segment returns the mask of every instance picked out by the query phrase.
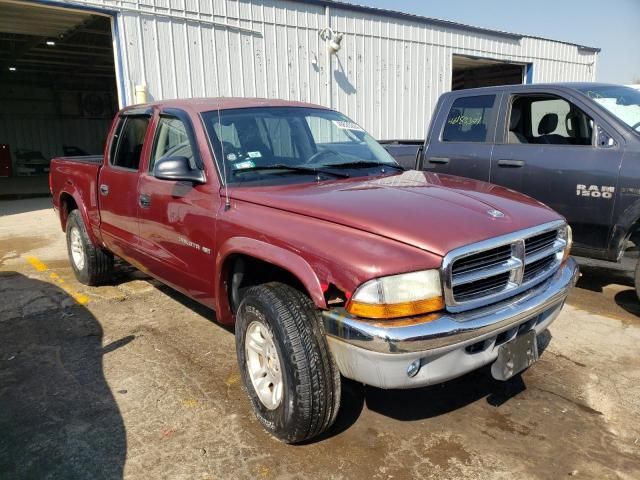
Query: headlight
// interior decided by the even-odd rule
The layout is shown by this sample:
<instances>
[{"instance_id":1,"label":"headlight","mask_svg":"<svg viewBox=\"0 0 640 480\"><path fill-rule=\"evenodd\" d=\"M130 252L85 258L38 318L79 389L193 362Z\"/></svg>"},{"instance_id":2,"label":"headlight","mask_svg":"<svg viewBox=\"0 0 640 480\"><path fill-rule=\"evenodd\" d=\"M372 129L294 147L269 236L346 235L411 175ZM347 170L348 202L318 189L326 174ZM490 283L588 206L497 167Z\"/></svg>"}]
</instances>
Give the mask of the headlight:
<instances>
[{"instance_id":1,"label":"headlight","mask_svg":"<svg viewBox=\"0 0 640 480\"><path fill-rule=\"evenodd\" d=\"M440 274L438 270L427 270L373 279L361 285L356 291L346 306L347 311L359 317L372 318L396 318L423 314L443 309L444 305L440 280Z\"/></svg>"},{"instance_id":2,"label":"headlight","mask_svg":"<svg viewBox=\"0 0 640 480\"><path fill-rule=\"evenodd\" d=\"M566 244L563 254L562 260L563 262L569 257L572 246L573 241L572 236L572 231L571 226L567 225L562 229L560 229L559 234L559 238L565 240Z\"/></svg>"}]
</instances>

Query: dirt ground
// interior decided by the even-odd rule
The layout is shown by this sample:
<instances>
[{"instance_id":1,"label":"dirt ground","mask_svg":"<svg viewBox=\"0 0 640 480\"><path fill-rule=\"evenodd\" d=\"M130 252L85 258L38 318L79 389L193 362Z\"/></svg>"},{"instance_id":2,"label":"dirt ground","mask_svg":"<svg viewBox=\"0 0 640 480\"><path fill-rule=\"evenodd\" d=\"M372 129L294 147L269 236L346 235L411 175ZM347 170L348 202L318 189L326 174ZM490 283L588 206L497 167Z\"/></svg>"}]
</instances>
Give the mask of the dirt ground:
<instances>
[{"instance_id":1,"label":"dirt ground","mask_svg":"<svg viewBox=\"0 0 640 480\"><path fill-rule=\"evenodd\" d=\"M255 420L242 388L235 358L233 333L215 323L214 313L122 264L113 285L88 289L75 281L68 263L64 239L47 198L0 202L0 478L31 478L312 479L359 479L450 478L475 479L640 478L640 307L628 275L583 262L583 275L568 304L542 341L550 341L539 362L521 376L504 383L493 380L486 369L442 385L410 391L385 391L346 382L342 408L336 426L322 438L302 446L287 446L269 437Z\"/></svg>"}]
</instances>

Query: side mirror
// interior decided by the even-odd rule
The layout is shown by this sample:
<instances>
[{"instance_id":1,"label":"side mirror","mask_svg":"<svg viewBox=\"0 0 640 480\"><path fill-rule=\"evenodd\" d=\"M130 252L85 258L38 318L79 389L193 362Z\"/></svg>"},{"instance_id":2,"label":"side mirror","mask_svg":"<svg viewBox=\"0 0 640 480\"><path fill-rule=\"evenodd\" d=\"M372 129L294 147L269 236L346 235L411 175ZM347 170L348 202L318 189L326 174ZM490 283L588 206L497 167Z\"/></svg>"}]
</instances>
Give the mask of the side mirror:
<instances>
[{"instance_id":1,"label":"side mirror","mask_svg":"<svg viewBox=\"0 0 640 480\"><path fill-rule=\"evenodd\" d=\"M612 148L617 146L617 144L613 138L601 127L597 125L597 145L602 148Z\"/></svg>"},{"instance_id":2,"label":"side mirror","mask_svg":"<svg viewBox=\"0 0 640 480\"><path fill-rule=\"evenodd\" d=\"M414 169L420 171L422 168L421 162L424 149L424 145L420 145L416 153L415 164Z\"/></svg>"},{"instance_id":3,"label":"side mirror","mask_svg":"<svg viewBox=\"0 0 640 480\"><path fill-rule=\"evenodd\" d=\"M198 169L192 169L188 158L183 156L171 156L158 159L156 162L153 169L153 175L157 178L163 180L180 181L184 181L201 184L206 182L203 172Z\"/></svg>"}]
</instances>

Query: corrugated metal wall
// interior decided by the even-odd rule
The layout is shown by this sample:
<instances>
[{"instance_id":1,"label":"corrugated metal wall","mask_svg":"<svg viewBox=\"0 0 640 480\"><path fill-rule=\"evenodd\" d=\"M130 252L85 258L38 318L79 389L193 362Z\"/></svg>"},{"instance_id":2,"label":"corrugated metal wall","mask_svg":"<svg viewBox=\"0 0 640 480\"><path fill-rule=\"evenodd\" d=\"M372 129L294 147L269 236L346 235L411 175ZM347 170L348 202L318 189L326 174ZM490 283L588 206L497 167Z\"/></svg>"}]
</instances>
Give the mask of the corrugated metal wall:
<instances>
[{"instance_id":1,"label":"corrugated metal wall","mask_svg":"<svg viewBox=\"0 0 640 480\"><path fill-rule=\"evenodd\" d=\"M55 91L49 88L0 84L0 144L9 144L14 165L17 159L16 150L39 151L46 160L63 154L63 145L74 146L92 154L102 153L104 138L111 121L109 108L101 118L84 117L80 112L71 114L60 111L59 106L61 102L73 103L78 97L79 92ZM73 110L74 106L70 105L67 109Z\"/></svg>"},{"instance_id":2,"label":"corrugated metal wall","mask_svg":"<svg viewBox=\"0 0 640 480\"><path fill-rule=\"evenodd\" d=\"M146 83L151 99L203 96L258 96L301 100L330 106L344 112L378 138L422 138L438 95L450 89L452 53L533 64L533 82L594 80L597 53L559 42L458 28L409 17L404 18L334 6L296 1L253 0L75 0L87 6L104 6L118 11L117 23L122 59L124 98L127 103L133 102L135 84ZM344 33L343 47L335 57L328 59L325 43L319 37L318 30L327 26Z\"/></svg>"},{"instance_id":3,"label":"corrugated metal wall","mask_svg":"<svg viewBox=\"0 0 640 480\"><path fill-rule=\"evenodd\" d=\"M91 154L102 154L104 138L110 124L110 120L73 118L20 116L5 117L0 115L0 143L10 145L12 158L15 163L17 157L16 150L33 150L41 152L45 159L50 159L54 157L63 155L62 145L74 146L82 149Z\"/></svg>"}]
</instances>

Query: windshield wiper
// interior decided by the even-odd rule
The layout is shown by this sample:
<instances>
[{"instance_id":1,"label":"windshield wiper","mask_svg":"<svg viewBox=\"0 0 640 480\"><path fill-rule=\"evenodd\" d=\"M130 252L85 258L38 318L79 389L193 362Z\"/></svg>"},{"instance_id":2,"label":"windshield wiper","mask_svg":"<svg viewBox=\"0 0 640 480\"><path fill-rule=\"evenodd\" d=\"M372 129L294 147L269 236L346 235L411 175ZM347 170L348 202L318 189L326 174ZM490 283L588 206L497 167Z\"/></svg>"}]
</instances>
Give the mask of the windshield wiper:
<instances>
[{"instance_id":1,"label":"windshield wiper","mask_svg":"<svg viewBox=\"0 0 640 480\"><path fill-rule=\"evenodd\" d=\"M387 167L403 171L406 171L402 166L395 164L390 164L381 162L367 161L356 161L352 162L341 163L331 164L324 164L322 168L336 168L340 169L359 168L382 167L382 168Z\"/></svg>"},{"instance_id":2,"label":"windshield wiper","mask_svg":"<svg viewBox=\"0 0 640 480\"><path fill-rule=\"evenodd\" d=\"M317 175L324 174L340 178L347 178L351 176L348 174L309 167L297 166L293 166L282 164L277 164L273 165L257 166L246 168L244 168L232 171L233 176L240 173L268 170L285 170L292 173Z\"/></svg>"}]
</instances>

